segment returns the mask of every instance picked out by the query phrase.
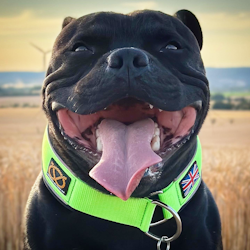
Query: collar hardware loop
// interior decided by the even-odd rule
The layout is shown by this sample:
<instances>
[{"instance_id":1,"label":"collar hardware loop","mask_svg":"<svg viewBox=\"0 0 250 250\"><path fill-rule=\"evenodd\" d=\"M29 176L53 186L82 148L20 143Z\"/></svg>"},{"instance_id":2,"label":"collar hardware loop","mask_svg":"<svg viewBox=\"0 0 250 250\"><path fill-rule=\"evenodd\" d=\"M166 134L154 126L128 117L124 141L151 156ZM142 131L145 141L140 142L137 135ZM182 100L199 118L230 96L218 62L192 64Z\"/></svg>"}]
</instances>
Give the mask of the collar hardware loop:
<instances>
[{"instance_id":1,"label":"collar hardware loop","mask_svg":"<svg viewBox=\"0 0 250 250\"><path fill-rule=\"evenodd\" d=\"M163 191L161 190L159 191L157 191L150 193L148 197L149 197L149 198L159 194L163 194Z\"/></svg>"},{"instance_id":2,"label":"collar hardware loop","mask_svg":"<svg viewBox=\"0 0 250 250\"><path fill-rule=\"evenodd\" d=\"M157 250L161 250L161 243L162 243L168 239L168 237L166 236L162 236L162 237L157 243ZM166 250L170 250L170 242L166 242L167 245Z\"/></svg>"},{"instance_id":3,"label":"collar hardware loop","mask_svg":"<svg viewBox=\"0 0 250 250\"><path fill-rule=\"evenodd\" d=\"M151 233L150 231L144 233L148 236L157 241L158 241L159 245L161 245L161 242L167 243L167 249L169 249L168 246L168 244L179 237L182 231L182 224L181 219L177 212L169 206L159 201L155 201L157 200L151 202L151 203L161 207L164 209L165 209L172 214L176 222L177 228L176 232L175 233L172 237L169 237L165 236L159 237ZM158 225L165 222L166 220L167 219L163 219L163 220L153 223L150 224L150 227ZM158 243L157 246L158 248Z\"/></svg>"}]
</instances>

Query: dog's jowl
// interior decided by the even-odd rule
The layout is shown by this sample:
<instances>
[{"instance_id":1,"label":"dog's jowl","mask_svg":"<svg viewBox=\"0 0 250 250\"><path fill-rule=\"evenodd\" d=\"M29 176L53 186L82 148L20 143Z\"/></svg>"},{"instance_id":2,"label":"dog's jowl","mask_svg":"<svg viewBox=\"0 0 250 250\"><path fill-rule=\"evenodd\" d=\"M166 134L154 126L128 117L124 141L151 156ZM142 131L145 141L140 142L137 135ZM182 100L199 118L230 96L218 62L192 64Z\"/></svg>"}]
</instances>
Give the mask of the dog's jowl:
<instances>
[{"instance_id":1,"label":"dog's jowl","mask_svg":"<svg viewBox=\"0 0 250 250\"><path fill-rule=\"evenodd\" d=\"M209 105L209 87L200 53L203 44L202 33L198 20L190 11L182 10L172 16L159 12L146 10L134 12L126 15L107 12L93 13L77 19L68 17L64 20L62 30L54 44L52 56L43 87L43 108L48 120L48 125L45 130L42 149L42 170L33 187L27 205L26 213L24 249L37 250L136 250L140 249L149 250L166 249L177 250L222 250L220 218L214 199L202 179L201 146L197 135L205 119Z\"/></svg>"}]
</instances>

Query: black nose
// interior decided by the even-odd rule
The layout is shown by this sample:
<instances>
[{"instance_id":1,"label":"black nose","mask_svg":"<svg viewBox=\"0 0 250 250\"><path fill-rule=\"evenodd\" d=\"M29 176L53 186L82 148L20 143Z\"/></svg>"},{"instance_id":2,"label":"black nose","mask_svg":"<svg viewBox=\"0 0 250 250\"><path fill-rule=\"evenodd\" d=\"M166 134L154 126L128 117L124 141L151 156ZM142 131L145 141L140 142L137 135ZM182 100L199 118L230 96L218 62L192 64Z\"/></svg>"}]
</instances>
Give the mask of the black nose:
<instances>
[{"instance_id":1,"label":"black nose","mask_svg":"<svg viewBox=\"0 0 250 250\"><path fill-rule=\"evenodd\" d=\"M142 50L134 48L122 48L114 51L107 57L108 68L114 70L112 71L120 72L124 70L130 70L130 72L138 72L138 73L149 65L149 61L148 57Z\"/></svg>"}]
</instances>

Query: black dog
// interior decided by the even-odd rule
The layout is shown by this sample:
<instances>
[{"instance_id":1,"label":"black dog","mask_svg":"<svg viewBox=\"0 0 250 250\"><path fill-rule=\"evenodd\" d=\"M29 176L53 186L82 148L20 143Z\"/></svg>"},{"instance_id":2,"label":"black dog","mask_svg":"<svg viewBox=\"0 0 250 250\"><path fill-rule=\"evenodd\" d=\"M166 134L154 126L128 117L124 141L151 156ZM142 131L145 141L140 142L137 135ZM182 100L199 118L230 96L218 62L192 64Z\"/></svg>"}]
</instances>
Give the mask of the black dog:
<instances>
[{"instance_id":1,"label":"black dog","mask_svg":"<svg viewBox=\"0 0 250 250\"><path fill-rule=\"evenodd\" d=\"M209 103L209 87L200 53L202 46L202 32L198 21L192 13L182 9L173 16L154 11L140 11L125 15L113 13L95 13L75 19L69 17L64 20L63 28L54 45L52 57L43 88L43 107L48 119L48 133L45 137L43 152L43 172L38 178L31 192L26 211L25 249L78 250L105 249L110 250L165 249L171 245L171 249L222 250L220 219L216 205L209 190L201 179L201 172L199 158L197 135L207 114ZM141 223L137 224L136 208L127 207L128 202L139 204L141 200L151 214L143 217L152 218L151 207L157 205L153 220L162 220L162 206L169 211L164 210L166 222L154 227ZM148 230L156 235L156 240L142 232ZM167 188L173 190L168 195L162 194ZM169 198L174 191L180 196ZM173 183L177 183L176 190L170 188ZM150 202L160 197L160 202ZM175 206L176 199L182 204ZM85 209L85 202L91 205ZM170 204L163 199L170 200Z\"/></svg>"}]
</instances>

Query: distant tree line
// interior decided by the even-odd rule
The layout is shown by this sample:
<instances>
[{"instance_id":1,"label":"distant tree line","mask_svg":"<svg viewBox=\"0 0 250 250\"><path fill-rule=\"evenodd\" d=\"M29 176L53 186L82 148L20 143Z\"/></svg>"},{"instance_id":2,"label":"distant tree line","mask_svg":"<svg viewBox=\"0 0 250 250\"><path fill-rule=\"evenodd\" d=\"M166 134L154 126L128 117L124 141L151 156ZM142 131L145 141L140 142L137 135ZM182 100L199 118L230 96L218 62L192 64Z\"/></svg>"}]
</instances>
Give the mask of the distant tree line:
<instances>
[{"instance_id":1,"label":"distant tree line","mask_svg":"<svg viewBox=\"0 0 250 250\"><path fill-rule=\"evenodd\" d=\"M12 103L8 104L0 104L0 108L36 108L40 106L36 104L26 103Z\"/></svg>"},{"instance_id":2,"label":"distant tree line","mask_svg":"<svg viewBox=\"0 0 250 250\"><path fill-rule=\"evenodd\" d=\"M232 110L250 110L250 98L238 97L232 98L234 97L226 97L222 94L215 94L211 96L211 100L215 101L214 102L212 106L213 109L217 109Z\"/></svg>"},{"instance_id":3,"label":"distant tree line","mask_svg":"<svg viewBox=\"0 0 250 250\"><path fill-rule=\"evenodd\" d=\"M32 96L39 95L41 91L41 86L35 86L31 87L21 88L16 88L12 87L6 88L0 87L0 97L3 96Z\"/></svg>"}]
</instances>

